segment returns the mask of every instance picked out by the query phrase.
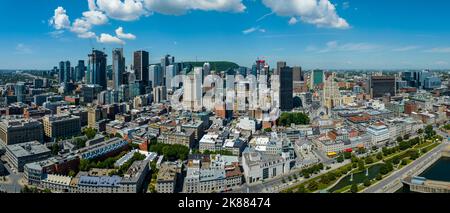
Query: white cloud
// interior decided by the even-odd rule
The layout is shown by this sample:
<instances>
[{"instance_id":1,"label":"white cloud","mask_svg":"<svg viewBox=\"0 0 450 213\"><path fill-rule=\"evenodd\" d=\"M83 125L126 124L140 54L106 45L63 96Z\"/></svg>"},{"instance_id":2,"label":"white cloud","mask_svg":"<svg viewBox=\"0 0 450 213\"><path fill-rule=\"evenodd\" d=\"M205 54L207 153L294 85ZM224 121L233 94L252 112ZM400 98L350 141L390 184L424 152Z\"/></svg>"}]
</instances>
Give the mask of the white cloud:
<instances>
[{"instance_id":1,"label":"white cloud","mask_svg":"<svg viewBox=\"0 0 450 213\"><path fill-rule=\"evenodd\" d=\"M256 32L260 32L264 33L267 31L264 29L259 28L261 27L252 27L248 29L242 31L242 33L246 35L249 34Z\"/></svg>"},{"instance_id":2,"label":"white cloud","mask_svg":"<svg viewBox=\"0 0 450 213\"><path fill-rule=\"evenodd\" d=\"M298 23L298 19L294 17L291 17L288 23L290 24L288 25L296 25L294 24Z\"/></svg>"},{"instance_id":3,"label":"white cloud","mask_svg":"<svg viewBox=\"0 0 450 213\"><path fill-rule=\"evenodd\" d=\"M186 13L191 10L215 11L228 12L241 12L245 11L246 7L242 2L242 0L169 0L144 0L145 6L148 10L168 15L182 15Z\"/></svg>"},{"instance_id":4,"label":"white cloud","mask_svg":"<svg viewBox=\"0 0 450 213\"><path fill-rule=\"evenodd\" d=\"M97 0L97 5L99 10L104 11L108 17L119 20L126 21L131 21L139 19L143 15L148 14L144 7L143 0Z\"/></svg>"},{"instance_id":5,"label":"white cloud","mask_svg":"<svg viewBox=\"0 0 450 213\"><path fill-rule=\"evenodd\" d=\"M121 40L122 39L116 37L109 34L102 33L100 36L100 37L97 38L98 42L102 43L106 43L117 44L124 45L125 43L125 42Z\"/></svg>"},{"instance_id":6,"label":"white cloud","mask_svg":"<svg viewBox=\"0 0 450 213\"><path fill-rule=\"evenodd\" d=\"M118 38L125 39L133 40L136 39L136 36L130 33L124 33L123 28L124 27L120 27L115 30L115 31Z\"/></svg>"},{"instance_id":7,"label":"white cloud","mask_svg":"<svg viewBox=\"0 0 450 213\"><path fill-rule=\"evenodd\" d=\"M328 0L262 0L263 4L268 7L279 16L297 17L302 21L306 23L315 25L319 27L326 27L331 28L346 29L350 27L350 26L346 20L338 16L335 6Z\"/></svg>"},{"instance_id":8,"label":"white cloud","mask_svg":"<svg viewBox=\"0 0 450 213\"><path fill-rule=\"evenodd\" d=\"M82 13L82 17L77 18L71 25L71 23L65 9L61 7L56 8L54 16L48 22L57 30L62 30L66 29L76 34L81 38L97 38L98 41L104 43L125 43L120 39L134 39L137 37L130 33L124 33L122 27L116 28L116 36L103 33L98 38L92 30L94 26L107 24L110 18L125 21L133 21L138 19L142 16L151 14L151 12L156 12L173 15L181 15L191 10L217 11L230 12L243 12L246 8L241 0L175 0L171 1L163 0L87 0L89 10ZM265 32L265 29L258 29L259 32Z\"/></svg>"},{"instance_id":9,"label":"white cloud","mask_svg":"<svg viewBox=\"0 0 450 213\"><path fill-rule=\"evenodd\" d=\"M92 26L92 24L85 19L83 18L79 18L75 20L70 30L78 35L78 37L83 38L91 38L95 37L95 33L91 32Z\"/></svg>"},{"instance_id":10,"label":"white cloud","mask_svg":"<svg viewBox=\"0 0 450 213\"><path fill-rule=\"evenodd\" d=\"M423 51L425 52L430 53L450 53L450 47L436 47L438 48L434 48L427 50Z\"/></svg>"},{"instance_id":11,"label":"white cloud","mask_svg":"<svg viewBox=\"0 0 450 213\"><path fill-rule=\"evenodd\" d=\"M401 47L393 49L392 51L397 52L405 52L407 51L416 50L420 48L420 46L404 46L406 47Z\"/></svg>"},{"instance_id":12,"label":"white cloud","mask_svg":"<svg viewBox=\"0 0 450 213\"><path fill-rule=\"evenodd\" d=\"M108 17L103 13L99 11L94 10L90 10L90 11L83 12L83 15L86 20L90 23L94 25L103 25L107 23L108 21Z\"/></svg>"},{"instance_id":13,"label":"white cloud","mask_svg":"<svg viewBox=\"0 0 450 213\"><path fill-rule=\"evenodd\" d=\"M49 20L49 24L53 26L54 28L58 30L65 29L70 27L70 22L69 17L66 13L66 10L62 7L57 7L54 12L54 16Z\"/></svg>"},{"instance_id":14,"label":"white cloud","mask_svg":"<svg viewBox=\"0 0 450 213\"><path fill-rule=\"evenodd\" d=\"M18 54L32 54L33 50L32 52L31 48L26 45L22 43L20 43L16 45L15 49L15 53Z\"/></svg>"}]
</instances>

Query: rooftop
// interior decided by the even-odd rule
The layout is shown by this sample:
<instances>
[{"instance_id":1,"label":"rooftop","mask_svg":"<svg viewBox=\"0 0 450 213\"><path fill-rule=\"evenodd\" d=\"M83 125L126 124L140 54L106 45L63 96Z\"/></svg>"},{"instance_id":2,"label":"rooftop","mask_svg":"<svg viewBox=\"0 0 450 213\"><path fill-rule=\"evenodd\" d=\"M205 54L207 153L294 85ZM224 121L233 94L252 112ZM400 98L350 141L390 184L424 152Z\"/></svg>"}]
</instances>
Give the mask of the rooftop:
<instances>
[{"instance_id":1,"label":"rooftop","mask_svg":"<svg viewBox=\"0 0 450 213\"><path fill-rule=\"evenodd\" d=\"M52 151L45 146L37 141L33 141L31 142L22 143L18 144L8 145L7 148L12 154L18 158L23 157L39 154L49 153Z\"/></svg>"}]
</instances>

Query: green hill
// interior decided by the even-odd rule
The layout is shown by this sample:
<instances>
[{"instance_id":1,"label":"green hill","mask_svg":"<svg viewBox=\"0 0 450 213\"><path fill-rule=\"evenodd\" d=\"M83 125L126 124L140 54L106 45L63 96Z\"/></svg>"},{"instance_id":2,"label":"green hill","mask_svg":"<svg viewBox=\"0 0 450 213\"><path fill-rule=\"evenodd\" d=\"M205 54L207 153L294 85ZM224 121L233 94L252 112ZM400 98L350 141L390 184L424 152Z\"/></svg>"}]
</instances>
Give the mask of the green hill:
<instances>
[{"instance_id":1,"label":"green hill","mask_svg":"<svg viewBox=\"0 0 450 213\"><path fill-rule=\"evenodd\" d=\"M211 66L211 70L216 71L225 71L229 69L232 69L239 68L239 65L235 63L231 62L223 61L214 61L212 62L208 62ZM186 66L190 64L193 67L203 67L204 63L207 63L205 62L184 62L185 67Z\"/></svg>"}]
</instances>

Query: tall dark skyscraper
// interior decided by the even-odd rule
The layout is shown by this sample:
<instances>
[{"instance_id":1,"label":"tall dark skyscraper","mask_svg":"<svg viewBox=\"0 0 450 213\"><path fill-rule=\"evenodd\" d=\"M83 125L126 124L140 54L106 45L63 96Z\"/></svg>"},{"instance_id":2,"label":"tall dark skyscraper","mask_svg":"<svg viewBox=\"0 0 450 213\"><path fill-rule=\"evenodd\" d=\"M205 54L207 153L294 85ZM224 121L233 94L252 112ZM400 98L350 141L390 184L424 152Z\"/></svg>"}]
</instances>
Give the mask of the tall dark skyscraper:
<instances>
[{"instance_id":1,"label":"tall dark skyscraper","mask_svg":"<svg viewBox=\"0 0 450 213\"><path fill-rule=\"evenodd\" d=\"M70 81L71 68L70 61L65 61L67 62L62 61L59 63L58 78L59 83L66 83Z\"/></svg>"},{"instance_id":2,"label":"tall dark skyscraper","mask_svg":"<svg viewBox=\"0 0 450 213\"><path fill-rule=\"evenodd\" d=\"M286 67L281 68L279 77L280 79L280 109L283 111L291 111L293 108L293 79L292 81L293 75L293 69L290 67L284 66Z\"/></svg>"},{"instance_id":3,"label":"tall dark skyscraper","mask_svg":"<svg viewBox=\"0 0 450 213\"><path fill-rule=\"evenodd\" d=\"M386 94L390 94L391 96L395 96L396 94L396 80L395 76L371 76L370 81L370 89L372 98L380 98L384 96Z\"/></svg>"},{"instance_id":4,"label":"tall dark skyscraper","mask_svg":"<svg viewBox=\"0 0 450 213\"><path fill-rule=\"evenodd\" d=\"M114 49L112 53L113 62L112 67L113 77L112 75L113 84L113 88L118 91L120 86L123 84L123 78L125 71L125 59L123 55L123 48L117 48L119 49Z\"/></svg>"},{"instance_id":5,"label":"tall dark skyscraper","mask_svg":"<svg viewBox=\"0 0 450 213\"><path fill-rule=\"evenodd\" d=\"M79 59L78 64L75 69L75 75L76 75L74 79L76 80L74 81L82 81L83 77L84 78L86 70L85 62L84 60L80 60Z\"/></svg>"},{"instance_id":6,"label":"tall dark skyscraper","mask_svg":"<svg viewBox=\"0 0 450 213\"><path fill-rule=\"evenodd\" d=\"M287 65L285 61L281 61L277 62L277 64L276 73L274 74L279 75L280 73L282 68L286 67Z\"/></svg>"},{"instance_id":7,"label":"tall dark skyscraper","mask_svg":"<svg viewBox=\"0 0 450 213\"><path fill-rule=\"evenodd\" d=\"M139 51L134 52L134 69L137 82L138 81L142 81L146 86L149 80L149 53L145 51L141 50Z\"/></svg>"},{"instance_id":8,"label":"tall dark skyscraper","mask_svg":"<svg viewBox=\"0 0 450 213\"><path fill-rule=\"evenodd\" d=\"M65 63L66 62L62 61L59 63L58 76L58 81L60 84L64 82L65 76L64 78L65 72Z\"/></svg>"},{"instance_id":9,"label":"tall dark skyscraper","mask_svg":"<svg viewBox=\"0 0 450 213\"><path fill-rule=\"evenodd\" d=\"M304 81L302 70L302 68L298 66L294 66L296 67L293 67L293 81Z\"/></svg>"},{"instance_id":10,"label":"tall dark skyscraper","mask_svg":"<svg viewBox=\"0 0 450 213\"><path fill-rule=\"evenodd\" d=\"M98 50L94 50L93 49L92 54L87 55L89 56L88 67L87 78L87 82L90 84L96 84L101 86L103 90L107 89L107 76L106 71L107 59L107 55L103 52Z\"/></svg>"},{"instance_id":11,"label":"tall dark skyscraper","mask_svg":"<svg viewBox=\"0 0 450 213\"><path fill-rule=\"evenodd\" d=\"M66 61L65 63L64 78L64 82L66 83L70 81L71 77L71 66L70 61Z\"/></svg>"}]
</instances>

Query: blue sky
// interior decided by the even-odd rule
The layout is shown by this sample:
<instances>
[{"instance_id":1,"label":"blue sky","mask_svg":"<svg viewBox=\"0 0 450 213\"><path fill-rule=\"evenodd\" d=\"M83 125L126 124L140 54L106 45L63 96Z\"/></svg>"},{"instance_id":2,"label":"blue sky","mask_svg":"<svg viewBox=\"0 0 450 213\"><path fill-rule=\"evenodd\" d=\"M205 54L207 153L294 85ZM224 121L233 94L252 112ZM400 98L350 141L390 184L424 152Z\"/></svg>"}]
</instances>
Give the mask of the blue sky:
<instances>
[{"instance_id":1,"label":"blue sky","mask_svg":"<svg viewBox=\"0 0 450 213\"><path fill-rule=\"evenodd\" d=\"M350 0L179 0L175 1L151 0L91 0L89 5L87 0L3 0L0 9L0 69L50 69L62 60L71 60L86 59L91 48L105 48L109 56L112 48L124 46L128 65L131 61L132 51L142 49L149 50L152 63L158 61L163 55L168 53L175 56L177 61L206 60L210 61L219 60L233 61L244 66L250 66L257 57L264 57L272 66L279 60L285 60L290 65L300 65L307 69L317 68L330 69L399 69L450 68L450 12L450 1L434 0L368 0L364 1ZM61 9L56 17L55 11L59 6ZM120 33L115 32L119 27L123 27Z\"/></svg>"}]
</instances>

